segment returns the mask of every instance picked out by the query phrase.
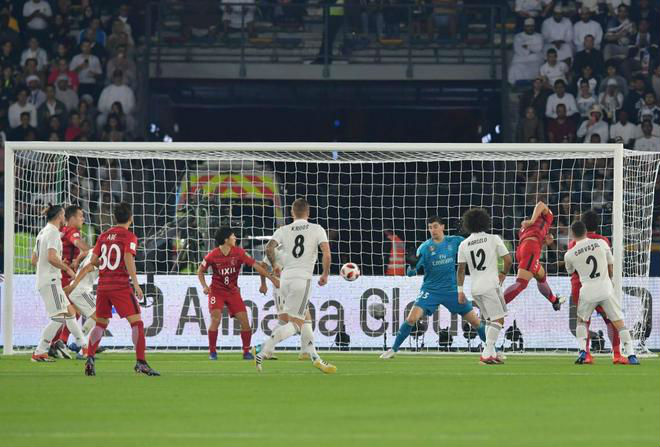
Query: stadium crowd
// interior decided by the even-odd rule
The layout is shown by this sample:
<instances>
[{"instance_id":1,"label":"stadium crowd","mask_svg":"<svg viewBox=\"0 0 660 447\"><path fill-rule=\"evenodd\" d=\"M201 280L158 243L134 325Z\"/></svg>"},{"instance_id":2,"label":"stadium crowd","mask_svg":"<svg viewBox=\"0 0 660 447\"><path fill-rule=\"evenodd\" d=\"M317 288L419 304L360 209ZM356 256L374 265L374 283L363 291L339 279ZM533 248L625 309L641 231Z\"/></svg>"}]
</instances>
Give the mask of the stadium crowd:
<instances>
[{"instance_id":1,"label":"stadium crowd","mask_svg":"<svg viewBox=\"0 0 660 447\"><path fill-rule=\"evenodd\" d=\"M523 29L514 36L513 57L509 71L509 82L522 92L520 99L520 117L516 138L517 142L575 142L596 143L621 142L631 149L650 151L660 150L660 53L659 49L660 17L657 0L586 0L575 2L564 2L545 0L516 0L515 9L518 25Z\"/></svg>"},{"instance_id":2,"label":"stadium crowd","mask_svg":"<svg viewBox=\"0 0 660 447\"><path fill-rule=\"evenodd\" d=\"M135 41L142 26L132 16L130 3L110 0L52 0L5 0L0 2L0 53L1 75L0 98L0 136L2 140L87 141L122 141L132 139L136 132L135 124L137 76L135 57Z\"/></svg>"}]
</instances>

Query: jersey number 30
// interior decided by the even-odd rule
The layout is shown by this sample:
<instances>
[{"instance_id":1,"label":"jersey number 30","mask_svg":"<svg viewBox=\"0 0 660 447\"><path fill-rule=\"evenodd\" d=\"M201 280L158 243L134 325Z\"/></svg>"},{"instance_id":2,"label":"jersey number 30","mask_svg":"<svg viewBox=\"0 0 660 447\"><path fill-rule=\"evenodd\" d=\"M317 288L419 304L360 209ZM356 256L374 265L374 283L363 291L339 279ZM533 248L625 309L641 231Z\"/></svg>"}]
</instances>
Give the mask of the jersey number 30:
<instances>
[{"instance_id":1,"label":"jersey number 30","mask_svg":"<svg viewBox=\"0 0 660 447\"><path fill-rule=\"evenodd\" d=\"M101 246L101 250L99 270L107 269L112 271L117 269L121 261L121 251L119 246L115 244L108 246L104 244Z\"/></svg>"}]
</instances>

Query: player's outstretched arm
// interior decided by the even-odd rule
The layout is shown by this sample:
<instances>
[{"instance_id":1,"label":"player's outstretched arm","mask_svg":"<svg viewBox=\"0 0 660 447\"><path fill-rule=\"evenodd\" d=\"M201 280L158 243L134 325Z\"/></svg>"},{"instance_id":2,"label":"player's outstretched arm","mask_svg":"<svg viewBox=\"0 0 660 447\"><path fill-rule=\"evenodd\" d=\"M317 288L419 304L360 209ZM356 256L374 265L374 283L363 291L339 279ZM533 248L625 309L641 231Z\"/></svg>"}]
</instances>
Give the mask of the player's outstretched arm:
<instances>
[{"instance_id":1,"label":"player's outstretched arm","mask_svg":"<svg viewBox=\"0 0 660 447\"><path fill-rule=\"evenodd\" d=\"M254 269L261 275L262 279L262 281L264 277L268 278L274 285L275 287L279 287L279 280L274 275L269 272L259 262L255 262L253 266Z\"/></svg>"},{"instance_id":2,"label":"player's outstretched arm","mask_svg":"<svg viewBox=\"0 0 660 447\"><path fill-rule=\"evenodd\" d=\"M271 239L266 246L266 255L272 267L274 275L279 275L279 271L280 267L276 263L276 257L275 250L279 244L275 239Z\"/></svg>"},{"instance_id":3,"label":"player's outstretched arm","mask_svg":"<svg viewBox=\"0 0 660 447\"><path fill-rule=\"evenodd\" d=\"M503 268L501 272L499 273L499 277L500 285L502 285L508 274L509 273L513 263L512 256L508 254L501 257L503 261Z\"/></svg>"},{"instance_id":4,"label":"player's outstretched arm","mask_svg":"<svg viewBox=\"0 0 660 447\"><path fill-rule=\"evenodd\" d=\"M330 270L331 260L331 253L330 249L329 242L323 242L319 245L322 251L322 261L323 271L321 276L319 280L319 285L322 286L327 284L329 274Z\"/></svg>"},{"instance_id":5,"label":"player's outstretched arm","mask_svg":"<svg viewBox=\"0 0 660 447\"><path fill-rule=\"evenodd\" d=\"M197 276L199 281L203 288L203 293L207 295L209 294L209 288L207 284L205 276L206 268L206 261L203 261L198 268L197 272Z\"/></svg>"},{"instance_id":6,"label":"player's outstretched arm","mask_svg":"<svg viewBox=\"0 0 660 447\"><path fill-rule=\"evenodd\" d=\"M90 249L89 245L85 241L81 239L76 239L73 243L74 246L79 249L79 255L74 259L73 263L74 269L77 268L87 255Z\"/></svg>"},{"instance_id":7,"label":"player's outstretched arm","mask_svg":"<svg viewBox=\"0 0 660 447\"><path fill-rule=\"evenodd\" d=\"M86 275L90 273L96 268L96 264L98 264L98 258L96 255L92 255L92 258L89 264L88 264L82 269L78 272L74 280L67 286L62 289L68 295L70 295L72 291L76 288Z\"/></svg>"},{"instance_id":8,"label":"player's outstretched arm","mask_svg":"<svg viewBox=\"0 0 660 447\"><path fill-rule=\"evenodd\" d=\"M543 201L539 201L536 205L533 212L532 216L529 220L530 225L534 223L538 218L551 212L549 208Z\"/></svg>"},{"instance_id":9,"label":"player's outstretched arm","mask_svg":"<svg viewBox=\"0 0 660 447\"><path fill-rule=\"evenodd\" d=\"M260 286L259 290L261 294L266 294L268 290L268 288L265 276L260 274ZM266 263L262 262L259 264L265 269L267 269Z\"/></svg>"},{"instance_id":10,"label":"player's outstretched arm","mask_svg":"<svg viewBox=\"0 0 660 447\"><path fill-rule=\"evenodd\" d=\"M463 288L465 277L466 267L466 263L461 262L458 264L457 277L458 299L459 304L463 304L467 301L464 293Z\"/></svg>"},{"instance_id":11,"label":"player's outstretched arm","mask_svg":"<svg viewBox=\"0 0 660 447\"><path fill-rule=\"evenodd\" d=\"M141 300L143 299L143 292L139 284L136 271L135 259L133 254L127 251L124 255L124 260L126 267L128 273L132 281L136 296Z\"/></svg>"}]
</instances>

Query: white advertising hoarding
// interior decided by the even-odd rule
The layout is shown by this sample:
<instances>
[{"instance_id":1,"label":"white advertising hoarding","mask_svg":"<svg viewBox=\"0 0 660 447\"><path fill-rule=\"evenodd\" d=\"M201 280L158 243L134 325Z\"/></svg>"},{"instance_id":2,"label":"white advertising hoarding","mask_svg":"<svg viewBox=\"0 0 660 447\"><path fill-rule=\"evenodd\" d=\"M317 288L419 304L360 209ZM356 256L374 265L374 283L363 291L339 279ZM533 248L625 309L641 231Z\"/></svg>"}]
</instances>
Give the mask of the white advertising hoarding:
<instances>
[{"instance_id":1,"label":"white advertising hoarding","mask_svg":"<svg viewBox=\"0 0 660 447\"><path fill-rule=\"evenodd\" d=\"M325 287L315 286L310 303L317 345L322 348L332 347L341 321L350 337L350 348L376 348L383 347L383 332L387 332L389 344L416 297L421 283L421 277L362 277L352 283L334 275ZM195 276L154 276L149 284L145 276L140 276L149 304L142 310L145 323L148 347L194 348L207 346L206 330L210 321L207 300ZM509 305L509 313L505 321L505 329L511 327L514 321L522 336L524 348L574 348L575 308L566 304L559 313L541 296L532 280L528 288ZM34 275L15 275L14 280L14 320L13 343L17 347L33 346L37 343L42 329L47 322L44 306L35 288ZM657 300L660 295L660 278L624 280L624 309L627 323L631 328L642 319L643 309L649 310L646 322L651 329L647 343L648 348L660 349L660 312ZM239 283L254 330L253 343L258 343L268 336L276 325L275 308L271 294L263 295L258 292L259 276L241 276ZM442 308L430 318L424 341L427 348L438 347L438 331L448 329L453 336L452 347L466 347L468 343L461 330L461 318ZM132 346L130 326L115 315L109 326L110 336L104 337L104 346ZM240 347L240 337L233 320L224 317L218 344L223 347ZM569 277L552 277L548 280L556 294L570 295ZM386 310L385 322L377 320L368 315L367 306L374 302L384 303ZM594 317L591 329L596 331L605 329L600 318ZM281 345L295 347L299 342L298 337L292 337ZM505 287L515 280L510 276L505 283ZM469 293L469 276L465 287Z\"/></svg>"}]
</instances>

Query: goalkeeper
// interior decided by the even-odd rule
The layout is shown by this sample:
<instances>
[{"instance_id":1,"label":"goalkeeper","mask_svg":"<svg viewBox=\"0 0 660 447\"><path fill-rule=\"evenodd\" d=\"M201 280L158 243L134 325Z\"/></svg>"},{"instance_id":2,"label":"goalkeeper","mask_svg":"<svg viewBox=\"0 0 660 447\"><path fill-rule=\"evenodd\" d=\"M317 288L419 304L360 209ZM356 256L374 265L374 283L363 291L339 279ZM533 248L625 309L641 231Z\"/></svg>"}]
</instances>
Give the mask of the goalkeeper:
<instances>
[{"instance_id":1,"label":"goalkeeper","mask_svg":"<svg viewBox=\"0 0 660 447\"><path fill-rule=\"evenodd\" d=\"M421 267L424 271L424 280L419 294L412 309L406 319L400 327L392 348L382 354L380 358L387 359L394 357L403 342L408 336L419 319L424 315L432 315L441 304L452 313L460 314L463 319L468 321L477 331L481 340L485 342L485 326L475 312L471 302L459 303L456 276L456 259L459 245L465 239L460 236L444 236L445 226L439 217L431 217L428 221L428 228L431 238L420 245L417 251L418 262L415 268L408 267L407 276L415 276Z\"/></svg>"}]
</instances>

